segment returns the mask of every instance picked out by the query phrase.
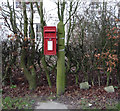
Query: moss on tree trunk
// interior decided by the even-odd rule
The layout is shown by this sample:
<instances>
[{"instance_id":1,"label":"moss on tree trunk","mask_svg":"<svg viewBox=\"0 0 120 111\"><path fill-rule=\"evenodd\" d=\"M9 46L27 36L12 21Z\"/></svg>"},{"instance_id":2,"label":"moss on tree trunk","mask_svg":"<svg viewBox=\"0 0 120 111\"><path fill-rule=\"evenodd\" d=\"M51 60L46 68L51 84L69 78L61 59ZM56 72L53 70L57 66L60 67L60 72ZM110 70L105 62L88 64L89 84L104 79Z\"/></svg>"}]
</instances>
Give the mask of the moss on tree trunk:
<instances>
[{"instance_id":1,"label":"moss on tree trunk","mask_svg":"<svg viewBox=\"0 0 120 111\"><path fill-rule=\"evenodd\" d=\"M43 39L42 44L42 52L43 56L41 60L42 62L42 64L46 74L47 80L49 87L53 86L51 84L51 82L49 72L47 66L46 59L45 61L44 48L44 39L43 32L43 28L46 24L43 18L44 18L43 9L43 2L40 2L40 8L37 2L36 4L37 8L39 16L40 16L41 29L42 35L42 41Z\"/></svg>"},{"instance_id":2,"label":"moss on tree trunk","mask_svg":"<svg viewBox=\"0 0 120 111\"><path fill-rule=\"evenodd\" d=\"M44 68L46 75L49 87L51 88L52 84L51 86L51 82L49 72L47 68L47 65L45 60L45 56L43 56L42 59L42 64Z\"/></svg>"},{"instance_id":3,"label":"moss on tree trunk","mask_svg":"<svg viewBox=\"0 0 120 111\"><path fill-rule=\"evenodd\" d=\"M64 42L65 34L63 21L62 23L61 21L59 22L57 28L58 26L58 53L57 68L57 95L60 95L64 93L65 89L65 46Z\"/></svg>"},{"instance_id":4,"label":"moss on tree trunk","mask_svg":"<svg viewBox=\"0 0 120 111\"><path fill-rule=\"evenodd\" d=\"M23 48L22 46L21 61L21 67L27 80L28 80L29 85L29 89L32 90L34 90L36 87L36 74L34 66L34 59L35 49L35 45L34 41L31 41L32 44L31 45L32 56L29 56L28 58L27 51L24 47L28 45L27 41L24 41ZM24 2L23 3L23 9L24 23L24 37L27 37L27 33L28 29L27 30L28 24L28 20L26 10L26 6ZM31 34L30 38L33 39L35 39L35 37L33 25L33 5L31 2L31 17L30 22L31 30Z\"/></svg>"},{"instance_id":5,"label":"moss on tree trunk","mask_svg":"<svg viewBox=\"0 0 120 111\"><path fill-rule=\"evenodd\" d=\"M24 48L22 51L21 60L21 67L27 80L28 80L29 85L29 89L32 90L36 88L36 75L34 67L33 66L29 72L28 70L25 64L26 64L25 61L26 57L24 56L26 56L26 52Z\"/></svg>"}]
</instances>

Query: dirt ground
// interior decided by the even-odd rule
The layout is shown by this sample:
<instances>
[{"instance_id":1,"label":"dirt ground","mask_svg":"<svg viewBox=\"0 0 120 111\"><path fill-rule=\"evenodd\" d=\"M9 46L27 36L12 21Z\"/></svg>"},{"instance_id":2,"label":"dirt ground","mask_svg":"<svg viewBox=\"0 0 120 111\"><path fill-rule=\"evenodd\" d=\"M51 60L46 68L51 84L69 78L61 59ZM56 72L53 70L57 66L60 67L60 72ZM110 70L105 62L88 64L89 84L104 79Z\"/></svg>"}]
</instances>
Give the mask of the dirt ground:
<instances>
[{"instance_id":1,"label":"dirt ground","mask_svg":"<svg viewBox=\"0 0 120 111\"><path fill-rule=\"evenodd\" d=\"M104 90L104 86L96 87L96 86L89 88L91 89L86 90L82 90L77 86L71 86L67 87L65 92L64 95L62 95L58 97L56 97L56 89L55 87L49 88L48 86L46 87L37 87L37 90L30 92L27 86L22 87L10 88L8 85L7 87L3 87L3 98L7 97L5 96L16 97L20 97L24 98L28 97L30 100L34 100L36 102L33 105L33 109L37 102L51 101L55 101L60 103L64 103L70 109L104 109L111 109L115 108L116 104L120 101L120 89L115 89L115 92L113 93L108 93L105 91Z\"/></svg>"},{"instance_id":2,"label":"dirt ground","mask_svg":"<svg viewBox=\"0 0 120 111\"><path fill-rule=\"evenodd\" d=\"M13 98L19 97L24 98L28 98L35 101L33 105L33 107L35 106L36 102L49 101L54 101L58 102L63 103L68 106L69 109L88 109L86 108L95 109L104 109L108 108L110 109L115 108L115 106L120 100L120 86L117 86L116 83L117 83L114 79L114 84L111 84L115 87L115 92L113 93L107 93L104 89L105 85L104 80L102 86L98 86L96 81L96 85L95 86L91 86L90 89L86 90L81 90L79 86L80 85L73 85L75 81L75 76L73 75L69 75L67 81L67 87L65 90L65 91L64 95L57 97L56 96L56 88L55 86L56 82L55 78L50 80L52 80L52 88L49 88L46 78L45 74L43 74L42 73L41 78L38 79L38 83L40 83L34 91L30 91L28 85L27 81L25 80L24 76L18 76L21 74L15 73L19 75L17 76L16 74L14 79L15 83L15 86L17 87L12 87L9 85L3 86L2 89L2 97L4 98L9 96ZM106 78L102 79L105 80L105 79ZM83 77L78 77L81 78ZM52 76L53 78L53 75ZM79 81L80 83L80 80Z\"/></svg>"},{"instance_id":3,"label":"dirt ground","mask_svg":"<svg viewBox=\"0 0 120 111\"><path fill-rule=\"evenodd\" d=\"M57 97L56 97L54 93L50 95L45 97L41 97L41 101L54 101L58 102L63 103L68 106L69 109L89 109L87 108L92 109L113 109L117 106L116 105L120 100L120 89L115 91L114 93L108 93L104 91L104 87L103 86L99 87L92 87L88 90L80 90L80 88L76 86L72 86L68 88L64 95ZM40 101L38 100L40 99L36 100L36 101Z\"/></svg>"}]
</instances>

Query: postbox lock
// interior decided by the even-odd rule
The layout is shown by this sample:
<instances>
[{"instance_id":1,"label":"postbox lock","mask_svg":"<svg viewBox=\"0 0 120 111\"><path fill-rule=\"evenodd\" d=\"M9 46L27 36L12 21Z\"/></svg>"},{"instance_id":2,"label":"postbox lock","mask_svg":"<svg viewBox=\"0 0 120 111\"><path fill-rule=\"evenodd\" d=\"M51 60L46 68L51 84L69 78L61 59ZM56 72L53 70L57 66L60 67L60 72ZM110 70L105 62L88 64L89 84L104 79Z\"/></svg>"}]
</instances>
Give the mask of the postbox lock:
<instances>
[{"instance_id":1,"label":"postbox lock","mask_svg":"<svg viewBox=\"0 0 120 111\"><path fill-rule=\"evenodd\" d=\"M56 27L54 26L44 26L44 55L56 55Z\"/></svg>"}]
</instances>

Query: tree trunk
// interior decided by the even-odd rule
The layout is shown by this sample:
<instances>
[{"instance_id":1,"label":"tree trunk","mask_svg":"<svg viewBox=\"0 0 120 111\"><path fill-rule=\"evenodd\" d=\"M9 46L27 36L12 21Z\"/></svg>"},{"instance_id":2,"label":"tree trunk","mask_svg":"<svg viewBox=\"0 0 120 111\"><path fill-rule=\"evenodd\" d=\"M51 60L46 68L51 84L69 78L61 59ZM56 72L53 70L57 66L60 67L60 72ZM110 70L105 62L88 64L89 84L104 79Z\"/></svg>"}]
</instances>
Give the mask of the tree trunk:
<instances>
[{"instance_id":1,"label":"tree trunk","mask_svg":"<svg viewBox=\"0 0 120 111\"><path fill-rule=\"evenodd\" d=\"M32 90L36 88L36 76L34 67L31 68L31 73L29 72L25 64L27 63L25 63L26 59L26 53L25 49L22 50L21 61L21 67L27 80L28 80L29 85L29 89Z\"/></svg>"},{"instance_id":2,"label":"tree trunk","mask_svg":"<svg viewBox=\"0 0 120 111\"><path fill-rule=\"evenodd\" d=\"M60 95L64 93L65 89L65 46L64 42L65 36L64 25L62 21L60 21L57 26L58 28L58 53L57 68L57 95Z\"/></svg>"},{"instance_id":3,"label":"tree trunk","mask_svg":"<svg viewBox=\"0 0 120 111\"><path fill-rule=\"evenodd\" d=\"M45 60L44 49L44 40L43 29L46 24L43 18L44 18L43 9L43 2L40 2L40 9L37 2L36 4L37 8L39 16L40 16L41 29L42 35L42 41L43 39L42 44L42 53L43 55L42 60L42 64L46 74L47 80L49 87L53 86L51 84L51 82L48 69L47 70L47 65Z\"/></svg>"},{"instance_id":4,"label":"tree trunk","mask_svg":"<svg viewBox=\"0 0 120 111\"><path fill-rule=\"evenodd\" d=\"M29 86L29 88L30 90L34 90L36 87L36 74L34 66L34 51L35 45L34 41L30 41L32 42L32 47L31 45L32 49L32 51L31 49L33 55L28 57L27 53L27 49L24 48L26 45L27 47L27 41L24 41L23 47L22 47L21 60L21 67L27 80L28 80ZM28 20L26 11L26 7L25 3L23 3L23 7L24 21L24 37L27 37L27 32L28 28L27 30L28 24ZM33 11L32 2L31 4L31 19L30 23L31 29L31 39L34 39L35 38L33 24Z\"/></svg>"},{"instance_id":5,"label":"tree trunk","mask_svg":"<svg viewBox=\"0 0 120 111\"><path fill-rule=\"evenodd\" d=\"M51 88L52 87L50 77L49 72L47 68L47 65L45 60L45 56L43 56L42 59L42 64L44 68L46 75L49 87Z\"/></svg>"}]
</instances>

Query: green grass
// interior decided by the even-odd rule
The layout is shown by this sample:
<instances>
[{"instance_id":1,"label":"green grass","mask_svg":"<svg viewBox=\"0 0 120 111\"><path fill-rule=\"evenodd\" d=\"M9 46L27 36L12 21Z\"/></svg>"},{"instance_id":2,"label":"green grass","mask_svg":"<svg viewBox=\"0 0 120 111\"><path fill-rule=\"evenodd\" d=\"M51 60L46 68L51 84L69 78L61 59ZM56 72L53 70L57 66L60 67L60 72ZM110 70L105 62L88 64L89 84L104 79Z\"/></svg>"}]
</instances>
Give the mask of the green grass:
<instances>
[{"instance_id":1,"label":"green grass","mask_svg":"<svg viewBox=\"0 0 120 111\"><path fill-rule=\"evenodd\" d=\"M120 111L120 102L119 102L116 107L117 107L118 111Z\"/></svg>"},{"instance_id":2,"label":"green grass","mask_svg":"<svg viewBox=\"0 0 120 111\"><path fill-rule=\"evenodd\" d=\"M12 98L8 96L8 97L3 98L2 101L2 109L28 109L32 108L32 104L36 101L32 100L31 101L27 98L28 99L24 98L19 98L21 97L17 98Z\"/></svg>"}]
</instances>

